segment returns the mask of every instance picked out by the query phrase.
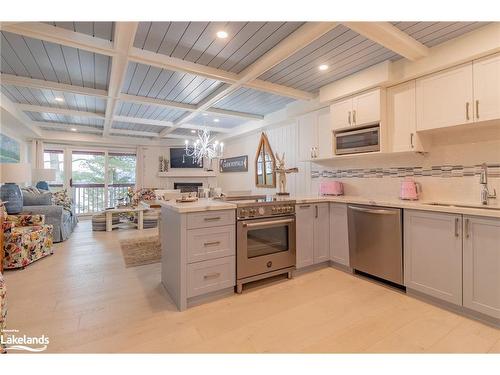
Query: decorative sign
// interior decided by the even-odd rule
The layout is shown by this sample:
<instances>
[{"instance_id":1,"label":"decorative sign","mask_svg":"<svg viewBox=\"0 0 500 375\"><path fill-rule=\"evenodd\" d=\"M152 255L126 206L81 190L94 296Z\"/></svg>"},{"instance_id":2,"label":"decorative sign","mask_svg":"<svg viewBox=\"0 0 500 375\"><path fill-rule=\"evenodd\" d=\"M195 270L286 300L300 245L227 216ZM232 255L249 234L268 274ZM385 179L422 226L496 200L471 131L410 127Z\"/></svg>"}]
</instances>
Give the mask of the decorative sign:
<instances>
[{"instance_id":1,"label":"decorative sign","mask_svg":"<svg viewBox=\"0 0 500 375\"><path fill-rule=\"evenodd\" d=\"M239 156L230 158L220 159L219 170L221 173L228 172L248 172L248 154L243 156Z\"/></svg>"}]
</instances>

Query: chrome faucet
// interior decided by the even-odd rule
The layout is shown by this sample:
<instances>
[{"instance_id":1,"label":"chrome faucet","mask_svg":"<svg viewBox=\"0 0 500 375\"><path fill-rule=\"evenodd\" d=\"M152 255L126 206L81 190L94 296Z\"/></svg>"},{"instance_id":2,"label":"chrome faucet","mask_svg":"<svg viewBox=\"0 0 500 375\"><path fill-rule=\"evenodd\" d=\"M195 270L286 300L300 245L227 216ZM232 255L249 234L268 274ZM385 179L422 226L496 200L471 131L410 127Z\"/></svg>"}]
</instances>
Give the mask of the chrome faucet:
<instances>
[{"instance_id":1,"label":"chrome faucet","mask_svg":"<svg viewBox=\"0 0 500 375\"><path fill-rule=\"evenodd\" d=\"M488 170L487 165L488 164L484 163L481 166L482 170L480 174L480 184L482 185L481 190L481 203L484 205L488 205L489 201L489 199L496 199L496 189L493 189L493 194L490 193L488 187Z\"/></svg>"}]
</instances>

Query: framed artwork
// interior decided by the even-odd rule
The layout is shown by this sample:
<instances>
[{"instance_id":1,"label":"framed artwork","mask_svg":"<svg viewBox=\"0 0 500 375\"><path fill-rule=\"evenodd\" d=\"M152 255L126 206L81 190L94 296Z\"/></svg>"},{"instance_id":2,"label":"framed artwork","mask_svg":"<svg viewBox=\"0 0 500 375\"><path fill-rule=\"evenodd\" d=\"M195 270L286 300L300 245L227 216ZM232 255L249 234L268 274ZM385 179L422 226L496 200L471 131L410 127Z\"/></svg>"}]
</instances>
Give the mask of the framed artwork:
<instances>
[{"instance_id":1,"label":"framed artwork","mask_svg":"<svg viewBox=\"0 0 500 375\"><path fill-rule=\"evenodd\" d=\"M20 146L19 142L5 135L0 133L0 163L20 163Z\"/></svg>"}]
</instances>

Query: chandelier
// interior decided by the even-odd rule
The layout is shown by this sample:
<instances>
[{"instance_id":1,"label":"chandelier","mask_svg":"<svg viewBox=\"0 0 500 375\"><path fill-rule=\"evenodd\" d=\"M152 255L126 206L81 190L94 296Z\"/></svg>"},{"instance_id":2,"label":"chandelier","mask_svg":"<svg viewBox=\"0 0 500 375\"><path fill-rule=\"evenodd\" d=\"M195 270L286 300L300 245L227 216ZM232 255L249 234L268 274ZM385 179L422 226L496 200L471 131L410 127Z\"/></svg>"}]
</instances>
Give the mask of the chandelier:
<instances>
[{"instance_id":1,"label":"chandelier","mask_svg":"<svg viewBox=\"0 0 500 375\"><path fill-rule=\"evenodd\" d=\"M222 157L224 144L221 142L215 140L215 137L211 137L210 132L206 127L202 131L198 131L198 139L191 144L190 144L189 140L185 140L185 152L188 157L192 157L194 162L201 166L204 158L210 159Z\"/></svg>"}]
</instances>

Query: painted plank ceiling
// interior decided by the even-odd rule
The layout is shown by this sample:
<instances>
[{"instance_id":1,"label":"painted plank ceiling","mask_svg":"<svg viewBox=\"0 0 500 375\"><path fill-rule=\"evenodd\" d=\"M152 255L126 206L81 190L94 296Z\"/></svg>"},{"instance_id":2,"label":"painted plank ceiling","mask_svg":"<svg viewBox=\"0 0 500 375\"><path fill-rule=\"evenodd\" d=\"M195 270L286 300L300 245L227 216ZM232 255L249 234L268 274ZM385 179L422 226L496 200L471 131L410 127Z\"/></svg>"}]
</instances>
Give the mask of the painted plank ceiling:
<instances>
[{"instance_id":1,"label":"painted plank ceiling","mask_svg":"<svg viewBox=\"0 0 500 375\"><path fill-rule=\"evenodd\" d=\"M178 128L174 130L172 130L174 131L170 134L177 135L188 137L197 137L197 133L196 130L193 134L192 130L194 129ZM222 133L215 132L211 132L212 137L213 136L217 136L221 134Z\"/></svg>"},{"instance_id":2,"label":"painted plank ceiling","mask_svg":"<svg viewBox=\"0 0 500 375\"><path fill-rule=\"evenodd\" d=\"M233 117L225 116L219 116L215 114L210 114L206 113L204 114L200 114L193 118L194 119L189 120L189 124L202 126L205 127L216 127L230 129L243 124L247 122L249 119Z\"/></svg>"},{"instance_id":3,"label":"painted plank ceiling","mask_svg":"<svg viewBox=\"0 0 500 375\"><path fill-rule=\"evenodd\" d=\"M115 114L122 116L134 117L150 119L155 120L170 121L174 121L187 112L172 108L168 108L150 105L138 104L126 102L119 102L116 110Z\"/></svg>"},{"instance_id":4,"label":"painted plank ceiling","mask_svg":"<svg viewBox=\"0 0 500 375\"><path fill-rule=\"evenodd\" d=\"M26 77L99 89L107 89L111 62L110 57L56 44L1 31L1 72Z\"/></svg>"},{"instance_id":5,"label":"painted plank ceiling","mask_svg":"<svg viewBox=\"0 0 500 375\"><path fill-rule=\"evenodd\" d=\"M197 104L208 95L220 86L221 82L186 73L176 72L136 63L129 63L126 75L122 89L122 92L127 94L192 104Z\"/></svg>"},{"instance_id":6,"label":"painted plank ceiling","mask_svg":"<svg viewBox=\"0 0 500 375\"><path fill-rule=\"evenodd\" d=\"M40 127L44 130L59 132L69 133L73 133L75 132L71 130L71 126L68 126L67 129L62 128L60 127L42 126ZM82 127L78 128L78 133L81 134L102 134L102 130L94 128L90 127L88 129L82 129Z\"/></svg>"},{"instance_id":7,"label":"painted plank ceiling","mask_svg":"<svg viewBox=\"0 0 500 375\"><path fill-rule=\"evenodd\" d=\"M342 25L340 25L300 50L262 75L261 79L307 91L316 91L322 86L348 75L385 60L397 58L398 55L349 29ZM322 64L330 65L330 69L323 71L319 71L318 66Z\"/></svg>"},{"instance_id":8,"label":"painted plank ceiling","mask_svg":"<svg viewBox=\"0 0 500 375\"><path fill-rule=\"evenodd\" d=\"M216 103L214 107L217 108L243 112L256 114L265 115L278 110L284 107L290 102L294 101L293 99L247 88L241 88Z\"/></svg>"},{"instance_id":9,"label":"painted plank ceiling","mask_svg":"<svg viewBox=\"0 0 500 375\"><path fill-rule=\"evenodd\" d=\"M36 122L41 122L64 123L77 124L90 126L98 128L102 128L103 126L104 120L98 118L94 118L81 116L70 116L58 114L51 113L47 113L31 112L27 111L26 113L30 119Z\"/></svg>"},{"instance_id":10,"label":"painted plank ceiling","mask_svg":"<svg viewBox=\"0 0 500 375\"><path fill-rule=\"evenodd\" d=\"M393 24L401 30L420 42L429 47L432 47L484 26L488 24L487 22L394 22Z\"/></svg>"},{"instance_id":11,"label":"painted plank ceiling","mask_svg":"<svg viewBox=\"0 0 500 375\"><path fill-rule=\"evenodd\" d=\"M251 64L299 27L303 23L297 22L140 22L134 43L135 47L225 70L238 73ZM227 31L228 35L226 39L217 38L216 33L221 30Z\"/></svg>"},{"instance_id":12,"label":"painted plank ceiling","mask_svg":"<svg viewBox=\"0 0 500 375\"><path fill-rule=\"evenodd\" d=\"M98 113L104 113L106 106L106 100L102 98L57 91L48 89L28 88L9 85L2 85L1 90L9 99L16 103L36 105L58 108L62 108L76 110ZM64 100L61 102L55 100L56 98Z\"/></svg>"},{"instance_id":13,"label":"painted plank ceiling","mask_svg":"<svg viewBox=\"0 0 500 375\"><path fill-rule=\"evenodd\" d=\"M112 124L112 129L130 130L139 131L152 132L153 134L151 135L156 135L162 130L166 128L161 126L150 125L131 123L116 121L115 120Z\"/></svg>"},{"instance_id":14,"label":"painted plank ceiling","mask_svg":"<svg viewBox=\"0 0 500 375\"><path fill-rule=\"evenodd\" d=\"M58 27L92 36L95 37L112 41L113 40L114 22L46 22L46 23L56 27Z\"/></svg>"}]
</instances>

